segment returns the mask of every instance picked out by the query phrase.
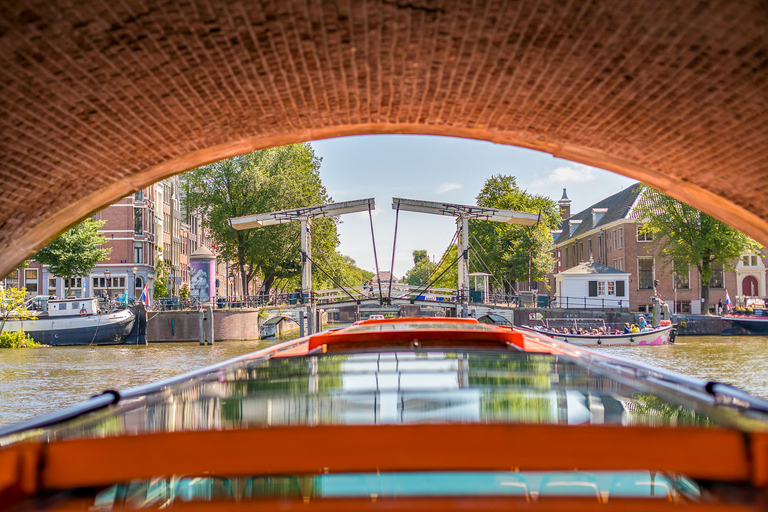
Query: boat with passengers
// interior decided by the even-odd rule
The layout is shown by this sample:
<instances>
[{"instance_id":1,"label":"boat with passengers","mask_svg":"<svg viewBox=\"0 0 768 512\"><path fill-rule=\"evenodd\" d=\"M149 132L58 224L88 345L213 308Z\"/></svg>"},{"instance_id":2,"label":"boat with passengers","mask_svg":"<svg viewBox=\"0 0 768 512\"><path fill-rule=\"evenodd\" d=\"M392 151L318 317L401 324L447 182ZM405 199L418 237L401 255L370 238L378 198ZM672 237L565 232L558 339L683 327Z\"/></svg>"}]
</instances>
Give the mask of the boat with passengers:
<instances>
[{"instance_id":1,"label":"boat with passengers","mask_svg":"<svg viewBox=\"0 0 768 512\"><path fill-rule=\"evenodd\" d=\"M120 511L133 510L490 510L765 510L768 481L768 401L719 382L704 382L558 341L534 332L479 323L473 319L406 318L363 321L342 329L288 341L210 367L120 392L110 390L72 407L0 429L0 509Z\"/></svg>"},{"instance_id":2,"label":"boat with passengers","mask_svg":"<svg viewBox=\"0 0 768 512\"><path fill-rule=\"evenodd\" d=\"M546 319L544 324L531 326L520 326L521 329L538 333L565 343L588 347L625 346L659 346L674 342L677 332L671 322L665 321L657 327L651 327L635 332L623 332L606 325L604 320L600 318L569 318L565 319Z\"/></svg>"}]
</instances>

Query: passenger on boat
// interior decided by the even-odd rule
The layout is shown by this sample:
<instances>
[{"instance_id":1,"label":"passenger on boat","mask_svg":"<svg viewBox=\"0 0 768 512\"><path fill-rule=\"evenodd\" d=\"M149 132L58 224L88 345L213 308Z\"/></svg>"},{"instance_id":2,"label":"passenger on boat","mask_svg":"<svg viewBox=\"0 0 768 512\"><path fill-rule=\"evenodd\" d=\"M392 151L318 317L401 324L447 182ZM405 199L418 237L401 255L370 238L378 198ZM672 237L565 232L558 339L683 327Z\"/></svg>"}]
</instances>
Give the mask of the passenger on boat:
<instances>
[{"instance_id":1,"label":"passenger on boat","mask_svg":"<svg viewBox=\"0 0 768 512\"><path fill-rule=\"evenodd\" d=\"M640 329L638 325L636 324L632 324L630 331L632 333L636 333L640 332Z\"/></svg>"},{"instance_id":2,"label":"passenger on boat","mask_svg":"<svg viewBox=\"0 0 768 512\"><path fill-rule=\"evenodd\" d=\"M639 327L641 330L646 327L647 323L643 316L640 316L639 319Z\"/></svg>"},{"instance_id":3,"label":"passenger on boat","mask_svg":"<svg viewBox=\"0 0 768 512\"><path fill-rule=\"evenodd\" d=\"M626 334L627 333L631 333L631 327L629 323L625 323L624 326L624 331L622 331Z\"/></svg>"},{"instance_id":4,"label":"passenger on boat","mask_svg":"<svg viewBox=\"0 0 768 512\"><path fill-rule=\"evenodd\" d=\"M563 334L570 334L569 328L565 327L563 329Z\"/></svg>"}]
</instances>

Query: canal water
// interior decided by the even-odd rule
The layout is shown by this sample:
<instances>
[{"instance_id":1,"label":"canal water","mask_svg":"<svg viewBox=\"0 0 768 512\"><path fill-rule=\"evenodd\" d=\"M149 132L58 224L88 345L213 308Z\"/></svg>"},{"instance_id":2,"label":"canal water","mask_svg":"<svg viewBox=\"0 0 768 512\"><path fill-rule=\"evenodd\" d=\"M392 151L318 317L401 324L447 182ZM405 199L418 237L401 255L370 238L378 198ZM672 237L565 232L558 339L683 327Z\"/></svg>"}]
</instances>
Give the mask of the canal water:
<instances>
[{"instance_id":1,"label":"canal water","mask_svg":"<svg viewBox=\"0 0 768 512\"><path fill-rule=\"evenodd\" d=\"M232 358L274 344L276 340L263 341L221 342L212 347L189 343L150 344L146 346L66 347L0 350L0 425L14 423L76 403L108 389L123 389L158 380ZM679 337L675 345L659 347L615 347L598 349L603 352L664 368L705 380L717 380L739 387L759 396L768 397L768 337L737 337L709 336L705 337Z\"/></svg>"}]
</instances>

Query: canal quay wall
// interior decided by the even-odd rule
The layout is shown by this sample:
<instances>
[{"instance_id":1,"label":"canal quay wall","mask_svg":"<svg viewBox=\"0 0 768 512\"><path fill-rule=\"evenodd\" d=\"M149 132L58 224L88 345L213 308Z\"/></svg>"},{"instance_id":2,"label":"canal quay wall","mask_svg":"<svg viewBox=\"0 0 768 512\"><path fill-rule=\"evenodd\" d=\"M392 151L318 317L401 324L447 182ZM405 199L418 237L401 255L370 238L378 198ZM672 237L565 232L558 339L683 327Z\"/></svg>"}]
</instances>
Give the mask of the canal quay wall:
<instances>
[{"instance_id":1,"label":"canal quay wall","mask_svg":"<svg viewBox=\"0 0 768 512\"><path fill-rule=\"evenodd\" d=\"M607 325L617 328L626 323L638 323L639 316L644 316L648 321L652 317L652 313L622 312L611 310L590 310L526 308L514 308L514 325L540 325L539 321L529 320L531 313L535 317L538 313L544 319L590 318L603 319ZM714 316L692 315L674 315L672 319L673 324L677 324L678 335L683 336L687 335L694 336L730 334L747 334L746 331L732 328L731 323Z\"/></svg>"},{"instance_id":2,"label":"canal quay wall","mask_svg":"<svg viewBox=\"0 0 768 512\"><path fill-rule=\"evenodd\" d=\"M200 313L196 311L168 311L160 312L148 311L147 316L147 323L146 338L148 343L173 342L200 342ZM253 310L214 310L214 338L215 342L226 341L259 340L259 310Z\"/></svg>"}]
</instances>

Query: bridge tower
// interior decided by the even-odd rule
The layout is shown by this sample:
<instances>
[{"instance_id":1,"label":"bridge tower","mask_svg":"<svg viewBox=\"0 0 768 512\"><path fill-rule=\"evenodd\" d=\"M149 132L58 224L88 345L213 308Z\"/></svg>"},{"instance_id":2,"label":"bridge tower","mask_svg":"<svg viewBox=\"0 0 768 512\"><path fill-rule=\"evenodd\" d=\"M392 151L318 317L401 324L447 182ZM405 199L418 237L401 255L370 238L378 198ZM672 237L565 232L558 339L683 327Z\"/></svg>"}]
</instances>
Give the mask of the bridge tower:
<instances>
[{"instance_id":1,"label":"bridge tower","mask_svg":"<svg viewBox=\"0 0 768 512\"><path fill-rule=\"evenodd\" d=\"M469 287L469 262L468 258L469 242L469 234L468 223L469 219L473 219L512 224L533 225L537 223L539 218L537 214L465 205L397 198L393 198L392 208L398 210L455 217L458 225L458 249L459 253L458 272L458 283L459 303L457 307L458 316L466 316Z\"/></svg>"},{"instance_id":2,"label":"bridge tower","mask_svg":"<svg viewBox=\"0 0 768 512\"><path fill-rule=\"evenodd\" d=\"M237 230L241 230L293 222L301 222L301 235L302 295L311 297L312 289L311 223L313 219L371 210L375 209L375 202L373 198L364 199L331 204L298 208L252 215L233 218L228 219L230 226ZM314 309L310 304L311 311L309 318L315 318ZM309 334L313 334L310 321Z\"/></svg>"}]
</instances>

